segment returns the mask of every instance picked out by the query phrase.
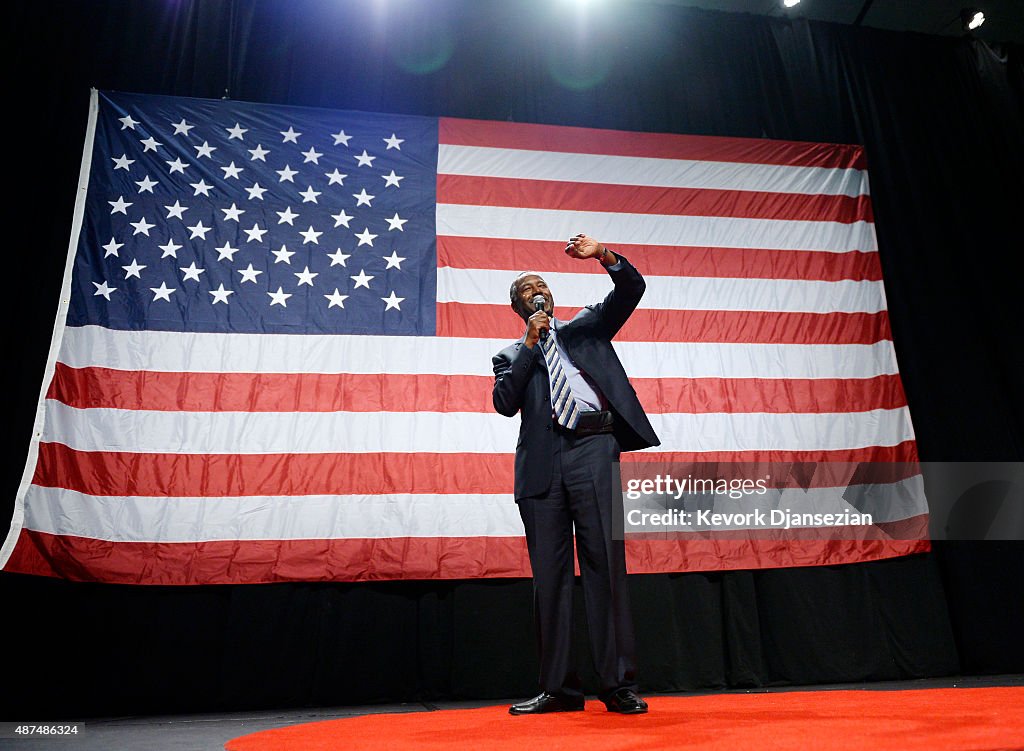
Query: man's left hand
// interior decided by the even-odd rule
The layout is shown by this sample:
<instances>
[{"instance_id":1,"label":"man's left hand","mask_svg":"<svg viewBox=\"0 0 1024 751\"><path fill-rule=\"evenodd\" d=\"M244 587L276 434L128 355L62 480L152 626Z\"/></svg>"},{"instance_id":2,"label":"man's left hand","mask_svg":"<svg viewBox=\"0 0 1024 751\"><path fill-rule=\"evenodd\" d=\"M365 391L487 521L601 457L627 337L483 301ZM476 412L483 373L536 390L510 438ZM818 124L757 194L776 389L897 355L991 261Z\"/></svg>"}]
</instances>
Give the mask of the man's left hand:
<instances>
[{"instance_id":1,"label":"man's left hand","mask_svg":"<svg viewBox=\"0 0 1024 751\"><path fill-rule=\"evenodd\" d=\"M568 242L565 249L565 253L571 257L582 259L597 257L602 254L603 246L595 239L586 235L581 233L574 236Z\"/></svg>"},{"instance_id":2,"label":"man's left hand","mask_svg":"<svg viewBox=\"0 0 1024 751\"><path fill-rule=\"evenodd\" d=\"M568 256L579 259L598 258L602 264L607 267L615 264L618 259L599 242L590 236L581 233L570 238L566 245L565 252Z\"/></svg>"}]
</instances>

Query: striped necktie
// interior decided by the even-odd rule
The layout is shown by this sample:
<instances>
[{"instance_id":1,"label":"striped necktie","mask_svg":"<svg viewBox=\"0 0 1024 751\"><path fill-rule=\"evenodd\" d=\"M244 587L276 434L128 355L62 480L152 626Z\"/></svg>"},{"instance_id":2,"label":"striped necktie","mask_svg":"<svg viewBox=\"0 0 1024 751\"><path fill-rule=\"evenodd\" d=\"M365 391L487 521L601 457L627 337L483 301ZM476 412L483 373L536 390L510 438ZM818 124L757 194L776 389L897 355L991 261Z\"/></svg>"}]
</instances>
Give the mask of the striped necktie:
<instances>
[{"instance_id":1,"label":"striped necktie","mask_svg":"<svg viewBox=\"0 0 1024 751\"><path fill-rule=\"evenodd\" d=\"M572 393L562 365L558 350L554 343L554 337L550 335L540 341L546 362L549 376L553 414L557 423L565 428L572 429L576 427L581 409Z\"/></svg>"}]
</instances>

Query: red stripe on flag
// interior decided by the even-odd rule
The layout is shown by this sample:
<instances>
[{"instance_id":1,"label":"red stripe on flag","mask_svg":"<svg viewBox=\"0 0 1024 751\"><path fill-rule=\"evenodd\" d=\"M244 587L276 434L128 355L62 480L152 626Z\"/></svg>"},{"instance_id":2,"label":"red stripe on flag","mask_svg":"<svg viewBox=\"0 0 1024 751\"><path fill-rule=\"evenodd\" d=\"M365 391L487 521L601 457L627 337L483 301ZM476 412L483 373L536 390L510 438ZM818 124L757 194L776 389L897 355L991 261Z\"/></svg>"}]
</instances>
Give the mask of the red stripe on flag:
<instances>
[{"instance_id":1,"label":"red stripe on flag","mask_svg":"<svg viewBox=\"0 0 1024 751\"><path fill-rule=\"evenodd\" d=\"M439 142L443 144L556 152L602 154L627 156L812 167L866 169L866 160L862 146L721 137L601 130L577 127L527 124L448 118L439 118Z\"/></svg>"},{"instance_id":2,"label":"red stripe on flag","mask_svg":"<svg viewBox=\"0 0 1024 751\"><path fill-rule=\"evenodd\" d=\"M821 451L788 451L782 450L683 452L633 452L622 454L622 462L694 463L699 462L790 463L805 463L826 462L849 463L874 462L881 463L916 463L918 459L916 442L912 440L892 446L874 446L852 449Z\"/></svg>"},{"instance_id":3,"label":"red stripe on flag","mask_svg":"<svg viewBox=\"0 0 1024 751\"><path fill-rule=\"evenodd\" d=\"M683 413L833 413L906 407L906 398L898 375L881 375L873 378L857 379L728 379L714 378L686 379L630 379L645 410L648 414Z\"/></svg>"},{"instance_id":4,"label":"red stripe on flag","mask_svg":"<svg viewBox=\"0 0 1024 751\"><path fill-rule=\"evenodd\" d=\"M396 579L455 579L489 577L523 577L531 575L524 537L417 538L413 537L319 540L239 540L192 543L151 543L115 542L23 530L5 571L66 578L72 580L132 584L180 585L262 583L289 581L366 581Z\"/></svg>"},{"instance_id":5,"label":"red stripe on flag","mask_svg":"<svg viewBox=\"0 0 1024 751\"><path fill-rule=\"evenodd\" d=\"M867 344L892 339L887 310L874 313L827 313L637 309L616 336L616 341L653 342L772 343L777 344ZM437 304L437 335L449 337L479 337L517 339L523 335L524 325L508 305L489 305L448 302ZM555 314L566 321L582 308L558 306Z\"/></svg>"},{"instance_id":6,"label":"red stripe on flag","mask_svg":"<svg viewBox=\"0 0 1024 751\"><path fill-rule=\"evenodd\" d=\"M212 412L221 411L267 412L374 411L409 412L420 411L492 413L492 376L463 376L372 374L278 374L143 372L90 368L76 369L58 362L47 397L79 409L100 408L135 410ZM861 379L811 379L635 378L630 380L649 414L677 413L760 412L830 413L906 407L905 395L897 374Z\"/></svg>"},{"instance_id":7,"label":"red stripe on flag","mask_svg":"<svg viewBox=\"0 0 1024 751\"><path fill-rule=\"evenodd\" d=\"M207 497L337 495L410 493L425 494L511 494L513 486L513 453L489 454L411 454L407 453L214 455L78 451L59 443L41 443L33 484L71 490L96 496L181 497ZM916 444L905 442L895 447L873 447L840 451L657 452L627 453L621 458L624 464L645 463L687 465L704 462L770 463L781 466L797 463L902 463L913 467L917 461Z\"/></svg>"},{"instance_id":8,"label":"red stripe on flag","mask_svg":"<svg viewBox=\"0 0 1024 751\"><path fill-rule=\"evenodd\" d=\"M850 223L860 221L873 222L870 196L820 195L746 191L639 186L439 174L437 180L437 203L444 204L537 208L549 210L629 213L665 215L835 222Z\"/></svg>"},{"instance_id":9,"label":"red stripe on flag","mask_svg":"<svg viewBox=\"0 0 1024 751\"><path fill-rule=\"evenodd\" d=\"M648 276L673 276L678 277L787 279L817 281L878 281L883 279L878 253L854 251L839 253L807 251L706 247L662 246L617 244L611 250L619 250ZM509 270L510 275L525 270L606 275L605 269L598 264L584 263L563 254L564 244L559 242L495 238L484 241L479 238L450 236L438 236L437 241L438 263L439 267Z\"/></svg>"},{"instance_id":10,"label":"red stripe on flag","mask_svg":"<svg viewBox=\"0 0 1024 751\"><path fill-rule=\"evenodd\" d=\"M218 497L385 494L400 493L431 494L490 494L511 492L513 485L513 454L373 453L331 454L174 454L78 451L59 443L40 443L40 456L32 483L42 486L63 488L93 495L160 497Z\"/></svg>"},{"instance_id":11,"label":"red stripe on flag","mask_svg":"<svg viewBox=\"0 0 1024 751\"><path fill-rule=\"evenodd\" d=\"M415 374L220 373L132 371L93 367L77 369L58 362L47 396L77 408L107 408L163 411L322 412L344 411L365 412L389 411L460 412L493 412L491 393L493 378L486 376Z\"/></svg>"},{"instance_id":12,"label":"red stripe on flag","mask_svg":"<svg viewBox=\"0 0 1024 751\"><path fill-rule=\"evenodd\" d=\"M122 543L22 530L5 572L122 584L183 585L257 583L292 581L367 581L391 579L457 579L487 577L528 577L531 573L523 537L409 538L275 541L223 541L196 543ZM929 551L929 540L883 538L864 540L841 539L819 540L762 539L626 540L629 573L750 569L839 564L887 558Z\"/></svg>"}]
</instances>

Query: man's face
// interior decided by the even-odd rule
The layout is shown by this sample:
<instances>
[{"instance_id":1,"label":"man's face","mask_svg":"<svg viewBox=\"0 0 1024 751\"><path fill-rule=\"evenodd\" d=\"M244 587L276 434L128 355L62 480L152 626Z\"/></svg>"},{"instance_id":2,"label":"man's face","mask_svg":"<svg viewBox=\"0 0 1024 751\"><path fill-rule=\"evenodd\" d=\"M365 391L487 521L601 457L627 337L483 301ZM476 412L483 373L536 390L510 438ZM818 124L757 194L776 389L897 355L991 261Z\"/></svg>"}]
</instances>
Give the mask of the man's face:
<instances>
[{"instance_id":1,"label":"man's face","mask_svg":"<svg viewBox=\"0 0 1024 751\"><path fill-rule=\"evenodd\" d=\"M553 297L545 281L539 275L528 275L521 278L518 282L518 293L519 313L526 320L535 310L532 300L537 295L542 295L545 300L544 310L549 315L553 315Z\"/></svg>"}]
</instances>

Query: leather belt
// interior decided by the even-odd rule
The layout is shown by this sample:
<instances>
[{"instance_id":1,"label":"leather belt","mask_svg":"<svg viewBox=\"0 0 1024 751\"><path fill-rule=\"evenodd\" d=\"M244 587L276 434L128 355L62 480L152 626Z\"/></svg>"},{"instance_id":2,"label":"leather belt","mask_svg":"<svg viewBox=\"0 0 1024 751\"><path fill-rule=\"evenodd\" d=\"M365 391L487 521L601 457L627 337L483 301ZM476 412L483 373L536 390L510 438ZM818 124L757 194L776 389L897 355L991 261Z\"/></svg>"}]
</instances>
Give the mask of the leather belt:
<instances>
[{"instance_id":1,"label":"leather belt","mask_svg":"<svg viewBox=\"0 0 1024 751\"><path fill-rule=\"evenodd\" d=\"M599 434L612 433L614 429L614 415L609 409L599 411L584 411L580 413L576 427L570 431L554 422L555 429L561 432L578 437L582 437Z\"/></svg>"}]
</instances>

